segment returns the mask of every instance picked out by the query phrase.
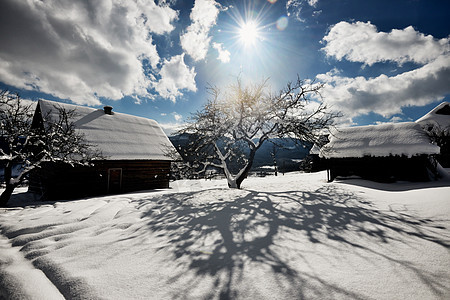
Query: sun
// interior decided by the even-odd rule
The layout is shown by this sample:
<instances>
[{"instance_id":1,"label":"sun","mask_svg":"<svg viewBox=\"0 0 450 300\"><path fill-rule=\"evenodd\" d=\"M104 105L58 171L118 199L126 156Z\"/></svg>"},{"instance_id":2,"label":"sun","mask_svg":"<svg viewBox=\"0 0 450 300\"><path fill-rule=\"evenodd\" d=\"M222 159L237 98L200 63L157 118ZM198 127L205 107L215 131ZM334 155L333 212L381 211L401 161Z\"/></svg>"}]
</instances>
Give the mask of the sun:
<instances>
[{"instance_id":1,"label":"sun","mask_svg":"<svg viewBox=\"0 0 450 300\"><path fill-rule=\"evenodd\" d=\"M251 20L241 24L238 31L239 37L242 43L246 46L254 45L260 37L259 36L259 27L258 25L255 21Z\"/></svg>"}]
</instances>

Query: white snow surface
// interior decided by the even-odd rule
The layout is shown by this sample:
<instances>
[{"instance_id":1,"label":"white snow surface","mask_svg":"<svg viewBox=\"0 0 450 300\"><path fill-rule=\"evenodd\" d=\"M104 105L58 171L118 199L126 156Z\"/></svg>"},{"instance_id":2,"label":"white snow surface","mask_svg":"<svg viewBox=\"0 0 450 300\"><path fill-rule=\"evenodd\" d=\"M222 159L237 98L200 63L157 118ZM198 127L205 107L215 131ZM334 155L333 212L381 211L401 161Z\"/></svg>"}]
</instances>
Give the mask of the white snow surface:
<instances>
[{"instance_id":1,"label":"white snow surface","mask_svg":"<svg viewBox=\"0 0 450 300\"><path fill-rule=\"evenodd\" d=\"M450 115L438 114L435 112L445 107L446 106L450 106L450 102L443 102L437 106L425 115L417 120L416 122L420 124L425 126L426 125L437 126L442 129L445 129L450 130Z\"/></svg>"},{"instance_id":2,"label":"white snow surface","mask_svg":"<svg viewBox=\"0 0 450 300\"><path fill-rule=\"evenodd\" d=\"M99 109L56 102L45 100L39 100L39 105L44 117L50 111L50 118L54 119L58 118L58 111L54 106L64 108L68 111L75 110L75 117L72 121L77 129L83 133L87 142L96 146L108 160L172 160L165 155L169 149L173 149L173 145L156 121L149 119L115 112L111 115L105 114L104 109Z\"/></svg>"},{"instance_id":3,"label":"white snow surface","mask_svg":"<svg viewBox=\"0 0 450 300\"><path fill-rule=\"evenodd\" d=\"M438 154L440 151L439 147L431 143L429 138L419 124L412 122L406 122L402 123L392 123L377 125L373 125L352 127L335 129L330 136L330 142L321 149L320 156L327 158L344 158L353 157L355 158L367 156L381 157L401 155L409 157L422 154Z\"/></svg>"},{"instance_id":4,"label":"white snow surface","mask_svg":"<svg viewBox=\"0 0 450 300\"><path fill-rule=\"evenodd\" d=\"M313 174L289 173L283 176L245 179L242 190L228 189L225 180L174 181L169 189L83 199L75 201L33 202L33 197L19 189L12 200L15 207L0 210L0 299L151 299L450 299L450 181L445 180L422 183L401 182L392 184L383 184L355 179L327 183L325 171Z\"/></svg>"}]
</instances>

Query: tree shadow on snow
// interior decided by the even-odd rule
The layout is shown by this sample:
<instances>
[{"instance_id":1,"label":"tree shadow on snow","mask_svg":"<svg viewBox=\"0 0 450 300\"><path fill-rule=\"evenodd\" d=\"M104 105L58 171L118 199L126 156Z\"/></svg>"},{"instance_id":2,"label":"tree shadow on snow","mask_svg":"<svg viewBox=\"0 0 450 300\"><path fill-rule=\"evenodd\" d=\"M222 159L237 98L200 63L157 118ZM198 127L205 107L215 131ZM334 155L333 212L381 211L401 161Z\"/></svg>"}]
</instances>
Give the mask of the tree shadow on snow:
<instances>
[{"instance_id":1,"label":"tree shadow on snow","mask_svg":"<svg viewBox=\"0 0 450 300\"><path fill-rule=\"evenodd\" d=\"M413 272L437 295L448 292L438 279L413 265L367 247L367 241L378 244L403 241L405 236L428 241L449 248L448 244L443 236L446 229L438 225L433 220L417 218L405 210L380 211L368 202L349 192L330 185L311 192L290 191L277 193L242 190L233 194L225 200L215 198L208 201L199 201L207 196L207 191L171 194L156 199L149 210L142 216L149 219L148 227L160 236L170 239L168 245L162 248L173 250L174 260L186 264L196 275L215 278L214 286L208 298L217 296L214 290L218 291L221 299L235 298L240 296L236 286L244 275L246 266L250 264L260 266L271 271L275 277L283 281L278 283L292 298L301 299L306 297L331 298L336 294L347 298L359 299L363 297L326 281L321 276L301 271L297 265L292 265L286 257L285 247L291 247L297 258L302 259L302 252L313 250L305 242L311 245L322 245L356 252L360 250L387 260L394 264L399 264ZM186 286L184 293L188 293L192 286ZM223 190L224 195L232 190ZM173 281L180 279L174 275ZM175 297L183 298L181 293ZM200 283L192 281L192 285Z\"/></svg>"}]
</instances>

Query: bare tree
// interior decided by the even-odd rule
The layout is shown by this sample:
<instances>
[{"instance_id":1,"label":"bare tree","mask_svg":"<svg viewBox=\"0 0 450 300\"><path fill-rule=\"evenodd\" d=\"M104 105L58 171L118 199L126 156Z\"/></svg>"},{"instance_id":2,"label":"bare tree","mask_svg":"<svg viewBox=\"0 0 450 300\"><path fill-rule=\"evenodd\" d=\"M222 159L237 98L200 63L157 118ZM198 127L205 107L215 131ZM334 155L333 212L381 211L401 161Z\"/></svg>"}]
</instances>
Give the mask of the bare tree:
<instances>
[{"instance_id":1,"label":"bare tree","mask_svg":"<svg viewBox=\"0 0 450 300\"><path fill-rule=\"evenodd\" d=\"M423 126L423 128L430 138L431 142L435 144L440 147L440 153L437 157L442 166L446 167L450 167L450 126L442 127L438 125L432 126Z\"/></svg>"},{"instance_id":2,"label":"bare tree","mask_svg":"<svg viewBox=\"0 0 450 300\"><path fill-rule=\"evenodd\" d=\"M0 196L0 206L6 206L15 188L23 182L31 171L41 168L43 164L50 162L60 162L72 165L89 165L93 158L101 158L101 154L85 141L84 136L76 130L72 121L76 111L68 111L58 106L54 106L58 114L58 118L50 118L50 114L43 116L44 124L32 124L35 105L30 101L25 101L17 94L12 94L7 91L0 91L0 162L4 167L4 175L5 189ZM20 166L18 177L13 177L13 166Z\"/></svg>"},{"instance_id":3,"label":"bare tree","mask_svg":"<svg viewBox=\"0 0 450 300\"><path fill-rule=\"evenodd\" d=\"M236 84L229 86L223 94L219 87L209 87L210 98L201 110L192 115L190 122L176 133L180 136L189 137L189 142L183 147L179 149L180 155L191 163L202 163L203 168L199 171L203 171L210 166L223 170L230 188L240 188L242 182L247 176L252 166L255 154L265 142L275 138L290 139L312 142L316 142L323 131L329 128L338 114L329 112L324 104L318 100L310 101L311 96L321 100L319 92L323 85L312 83L308 83L298 78L295 83L288 83L286 87L277 94L267 93L267 80L254 85L243 86L242 82L238 79Z\"/></svg>"}]
</instances>

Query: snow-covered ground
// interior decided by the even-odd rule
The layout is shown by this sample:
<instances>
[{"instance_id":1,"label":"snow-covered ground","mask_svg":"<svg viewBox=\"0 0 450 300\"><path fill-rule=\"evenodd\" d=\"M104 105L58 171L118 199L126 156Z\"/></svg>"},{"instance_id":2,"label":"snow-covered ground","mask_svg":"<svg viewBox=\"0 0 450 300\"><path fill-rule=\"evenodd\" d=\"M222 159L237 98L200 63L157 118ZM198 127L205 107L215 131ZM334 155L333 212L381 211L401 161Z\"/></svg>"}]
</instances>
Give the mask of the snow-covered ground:
<instances>
[{"instance_id":1,"label":"snow-covered ground","mask_svg":"<svg viewBox=\"0 0 450 300\"><path fill-rule=\"evenodd\" d=\"M244 181L242 190L228 190L225 180L174 181L170 189L69 201L38 203L20 193L15 195L15 204L24 203L28 206L0 209L0 299L99 299L407 299L450 299L450 181L442 180L438 182L381 184L355 179L327 183L325 172L313 174L288 174L276 177L250 178Z\"/></svg>"}]
</instances>

